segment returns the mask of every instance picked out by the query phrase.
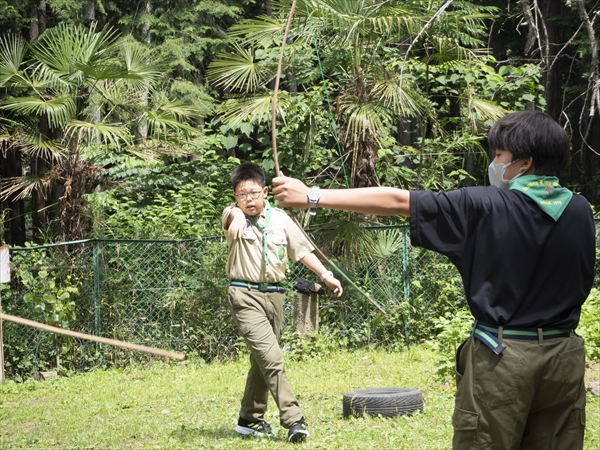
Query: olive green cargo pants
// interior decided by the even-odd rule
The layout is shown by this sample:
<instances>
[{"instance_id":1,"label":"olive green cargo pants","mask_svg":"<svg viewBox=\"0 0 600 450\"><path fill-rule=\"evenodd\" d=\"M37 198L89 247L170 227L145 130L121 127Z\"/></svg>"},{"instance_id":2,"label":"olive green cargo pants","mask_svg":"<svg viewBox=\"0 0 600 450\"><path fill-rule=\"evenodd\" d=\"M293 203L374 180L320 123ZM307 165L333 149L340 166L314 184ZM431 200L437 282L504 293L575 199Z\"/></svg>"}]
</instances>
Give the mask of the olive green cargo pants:
<instances>
[{"instance_id":1,"label":"olive green cargo pants","mask_svg":"<svg viewBox=\"0 0 600 450\"><path fill-rule=\"evenodd\" d=\"M454 429L453 449L486 449L509 450L513 449L558 450L578 450L583 448L586 396L584 382L585 360L584 342L580 337L573 335L565 338L535 340L500 339L507 347L500 356L492 352L483 342L471 336L457 349L456 370L457 391L452 421Z\"/></svg>"},{"instance_id":2,"label":"olive green cargo pants","mask_svg":"<svg viewBox=\"0 0 600 450\"><path fill-rule=\"evenodd\" d=\"M297 400L292 390L285 371L283 355L279 345L283 319L283 306L285 294L276 292L271 293L230 286L228 293L233 320L251 352L250 361L250 369L247 376L245 391L241 402L240 417L247 420L254 421L263 420L267 407L268 395L270 391L280 412L280 423L283 427L288 428L303 416Z\"/></svg>"}]
</instances>

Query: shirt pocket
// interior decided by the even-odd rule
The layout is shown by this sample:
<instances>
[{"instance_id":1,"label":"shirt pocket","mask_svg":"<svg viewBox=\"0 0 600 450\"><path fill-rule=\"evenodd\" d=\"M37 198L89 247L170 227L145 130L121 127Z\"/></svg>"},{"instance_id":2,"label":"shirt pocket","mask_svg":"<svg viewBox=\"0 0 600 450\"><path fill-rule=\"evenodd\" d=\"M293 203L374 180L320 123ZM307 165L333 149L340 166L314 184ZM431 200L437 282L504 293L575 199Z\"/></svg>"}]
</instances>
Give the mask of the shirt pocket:
<instances>
[{"instance_id":1,"label":"shirt pocket","mask_svg":"<svg viewBox=\"0 0 600 450\"><path fill-rule=\"evenodd\" d=\"M242 238L248 241L255 241L257 238L256 234L253 228L251 227L247 227L245 232Z\"/></svg>"},{"instance_id":2,"label":"shirt pocket","mask_svg":"<svg viewBox=\"0 0 600 450\"><path fill-rule=\"evenodd\" d=\"M286 234L281 233L275 233L269 236L269 239L272 244L271 249L274 254L276 261L280 264L285 264L287 260L287 249L288 243Z\"/></svg>"}]
</instances>

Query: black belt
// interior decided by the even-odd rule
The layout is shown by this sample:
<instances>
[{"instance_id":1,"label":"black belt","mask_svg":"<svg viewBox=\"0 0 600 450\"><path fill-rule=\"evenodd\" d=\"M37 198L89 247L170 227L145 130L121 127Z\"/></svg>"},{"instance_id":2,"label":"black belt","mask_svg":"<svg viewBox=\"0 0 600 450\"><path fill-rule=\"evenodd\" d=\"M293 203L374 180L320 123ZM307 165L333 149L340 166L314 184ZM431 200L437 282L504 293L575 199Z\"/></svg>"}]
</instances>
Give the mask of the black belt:
<instances>
[{"instance_id":1,"label":"black belt","mask_svg":"<svg viewBox=\"0 0 600 450\"><path fill-rule=\"evenodd\" d=\"M503 327L502 333L502 337L508 339L523 339L528 340L549 339L567 337L571 336L571 330L567 329L549 328L531 328ZM506 347L498 338L500 329L496 326L483 323L476 321L472 332L473 336L479 339L495 353L499 355Z\"/></svg>"},{"instance_id":2,"label":"black belt","mask_svg":"<svg viewBox=\"0 0 600 450\"><path fill-rule=\"evenodd\" d=\"M252 283L248 281L240 280L231 280L230 286L246 288L250 290L256 290L262 292L285 292L285 288L279 285L279 283L265 283L267 282L259 283Z\"/></svg>"}]
</instances>

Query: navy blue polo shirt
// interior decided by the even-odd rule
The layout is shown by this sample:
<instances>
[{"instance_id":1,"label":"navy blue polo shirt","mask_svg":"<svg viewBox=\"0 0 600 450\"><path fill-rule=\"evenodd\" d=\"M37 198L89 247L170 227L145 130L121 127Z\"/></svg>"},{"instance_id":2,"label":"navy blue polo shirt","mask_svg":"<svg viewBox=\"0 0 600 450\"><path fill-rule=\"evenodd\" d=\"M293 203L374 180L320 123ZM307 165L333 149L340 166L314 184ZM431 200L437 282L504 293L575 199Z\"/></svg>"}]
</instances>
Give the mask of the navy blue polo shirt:
<instances>
[{"instance_id":1,"label":"navy blue polo shirt","mask_svg":"<svg viewBox=\"0 0 600 450\"><path fill-rule=\"evenodd\" d=\"M578 324L582 305L591 290L594 277L595 251L595 228L591 208L586 198L575 194L557 222L545 213L526 195L516 190L504 190L490 186L465 188L450 192L410 191L410 221L412 245L432 250L447 256L457 268L463 280L466 297L474 319L492 324L519 327L553 327L574 329Z\"/></svg>"}]
</instances>

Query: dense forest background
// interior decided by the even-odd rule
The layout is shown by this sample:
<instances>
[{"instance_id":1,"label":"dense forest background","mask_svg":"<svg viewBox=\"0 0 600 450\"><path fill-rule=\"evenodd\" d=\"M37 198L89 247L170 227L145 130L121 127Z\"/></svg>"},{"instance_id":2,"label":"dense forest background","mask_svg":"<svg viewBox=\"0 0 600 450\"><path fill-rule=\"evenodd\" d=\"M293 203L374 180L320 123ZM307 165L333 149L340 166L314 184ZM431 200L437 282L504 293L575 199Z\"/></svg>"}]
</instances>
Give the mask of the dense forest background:
<instances>
[{"instance_id":1,"label":"dense forest background","mask_svg":"<svg viewBox=\"0 0 600 450\"><path fill-rule=\"evenodd\" d=\"M2 228L0 242L15 246L98 237L133 238L189 238L219 234L220 209L232 201L229 173L240 161L251 160L262 165L271 178L274 174L271 111L279 56L291 2L238 0L151 0L127 2L119 0L0 0L0 166ZM582 194L596 207L600 202L599 176L600 133L599 120L600 82L596 28L600 5L594 0L506 0L462 1L298 0L285 48L277 107L277 149L282 172L322 186L349 187L384 185L416 189L447 190L486 182L489 156L485 138L488 127L507 112L531 108L544 110L565 127L572 140L572 161L562 183ZM375 218L323 211L310 226L335 226L342 238ZM387 223L397 223L402 218L386 218Z\"/></svg>"}]
</instances>

